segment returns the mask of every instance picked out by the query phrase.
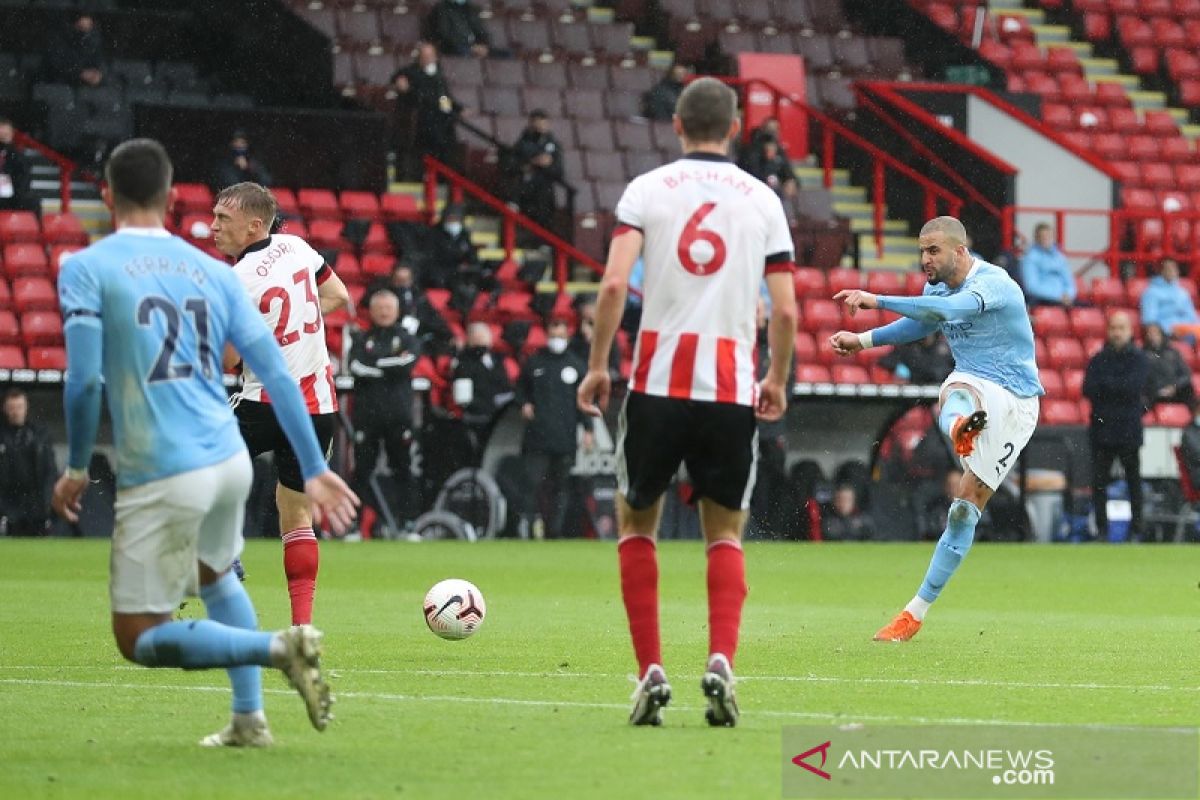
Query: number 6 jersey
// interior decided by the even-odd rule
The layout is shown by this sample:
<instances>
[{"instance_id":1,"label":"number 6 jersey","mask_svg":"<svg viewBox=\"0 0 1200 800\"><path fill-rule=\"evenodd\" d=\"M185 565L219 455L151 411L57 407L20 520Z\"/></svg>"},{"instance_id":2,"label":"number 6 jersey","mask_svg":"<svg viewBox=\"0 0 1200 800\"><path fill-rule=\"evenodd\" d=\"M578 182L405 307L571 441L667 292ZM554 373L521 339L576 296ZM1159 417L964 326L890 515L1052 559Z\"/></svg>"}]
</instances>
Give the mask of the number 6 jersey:
<instances>
[{"instance_id":1,"label":"number 6 jersey","mask_svg":"<svg viewBox=\"0 0 1200 800\"><path fill-rule=\"evenodd\" d=\"M331 366L325 342L324 325L316 288L331 276L332 272L321 255L299 237L285 234L275 234L246 248L233 268L235 273L274 336L282 351L290 374L300 387L309 413L313 415L336 412L338 408ZM245 368L241 399L260 402L271 402L262 384L250 368Z\"/></svg>"},{"instance_id":2,"label":"number 6 jersey","mask_svg":"<svg viewBox=\"0 0 1200 800\"><path fill-rule=\"evenodd\" d=\"M636 178L630 183L616 207L617 233L632 227L643 233L644 289L642 321L635 352L631 390L647 394L682 399L754 405L757 399L754 359L756 337L755 308L765 273L793 270L793 246L788 223L778 196L771 189L718 154L693 153Z\"/></svg>"}]
</instances>

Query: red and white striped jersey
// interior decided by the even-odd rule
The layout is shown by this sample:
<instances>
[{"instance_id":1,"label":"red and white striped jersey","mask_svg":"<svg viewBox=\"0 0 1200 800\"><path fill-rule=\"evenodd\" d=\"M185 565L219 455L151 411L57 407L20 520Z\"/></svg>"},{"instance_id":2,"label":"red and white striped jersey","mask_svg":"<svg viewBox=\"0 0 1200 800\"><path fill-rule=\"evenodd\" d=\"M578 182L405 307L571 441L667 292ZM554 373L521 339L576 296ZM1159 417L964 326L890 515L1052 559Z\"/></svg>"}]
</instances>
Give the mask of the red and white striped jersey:
<instances>
[{"instance_id":1,"label":"red and white striped jersey","mask_svg":"<svg viewBox=\"0 0 1200 800\"><path fill-rule=\"evenodd\" d=\"M753 405L758 401L754 359L756 336L755 311L765 273L793 270L793 246L788 224L780 199L768 186L716 154L694 153L633 179L617 205L618 232L628 226L643 232L644 277L641 328L636 345L631 389L646 394L683 399Z\"/></svg>"},{"instance_id":2,"label":"red and white striped jersey","mask_svg":"<svg viewBox=\"0 0 1200 800\"><path fill-rule=\"evenodd\" d=\"M323 319L316 288L333 274L323 257L298 236L275 234L247 248L233 269L280 346L290 374L300 387L310 415L336 412L338 407L331 366L325 340ZM244 368L241 395L246 400L270 402L262 383L249 367Z\"/></svg>"}]
</instances>

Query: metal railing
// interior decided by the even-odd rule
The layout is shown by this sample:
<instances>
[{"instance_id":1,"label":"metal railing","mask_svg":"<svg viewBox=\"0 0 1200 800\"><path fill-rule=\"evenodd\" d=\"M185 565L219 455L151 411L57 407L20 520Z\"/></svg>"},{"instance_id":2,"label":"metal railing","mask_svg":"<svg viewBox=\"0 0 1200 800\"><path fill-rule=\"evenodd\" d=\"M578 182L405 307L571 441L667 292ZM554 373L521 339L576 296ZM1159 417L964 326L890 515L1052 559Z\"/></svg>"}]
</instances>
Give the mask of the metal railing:
<instances>
[{"instance_id":1,"label":"metal railing","mask_svg":"<svg viewBox=\"0 0 1200 800\"><path fill-rule=\"evenodd\" d=\"M14 137L14 143L23 148L35 151L57 166L59 170L61 214L70 212L71 196L71 178L78 166L75 162L25 133L17 130Z\"/></svg>"}]
</instances>

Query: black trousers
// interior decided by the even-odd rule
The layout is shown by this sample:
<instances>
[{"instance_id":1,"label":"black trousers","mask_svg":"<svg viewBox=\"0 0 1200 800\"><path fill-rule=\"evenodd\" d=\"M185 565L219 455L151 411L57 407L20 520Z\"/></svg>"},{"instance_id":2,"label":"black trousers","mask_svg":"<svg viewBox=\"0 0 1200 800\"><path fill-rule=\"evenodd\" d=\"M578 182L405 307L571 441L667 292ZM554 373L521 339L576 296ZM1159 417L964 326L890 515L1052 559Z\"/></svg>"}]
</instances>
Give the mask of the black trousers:
<instances>
[{"instance_id":1,"label":"black trousers","mask_svg":"<svg viewBox=\"0 0 1200 800\"><path fill-rule=\"evenodd\" d=\"M525 509L527 513L537 513L542 517L546 538L557 538L563 535L567 512L570 505L571 471L575 459L574 454L557 455L535 452L529 452L524 455L531 498Z\"/></svg>"},{"instance_id":2,"label":"black trousers","mask_svg":"<svg viewBox=\"0 0 1200 800\"><path fill-rule=\"evenodd\" d=\"M1098 533L1101 538L1108 538L1108 524L1106 502L1107 498L1106 489L1111 480L1111 471L1114 461L1120 461L1128 487L1131 509L1131 536L1140 534L1142 527L1143 500L1140 469L1140 447L1116 446L1106 446L1092 442L1092 494L1095 517Z\"/></svg>"},{"instance_id":3,"label":"black trousers","mask_svg":"<svg viewBox=\"0 0 1200 800\"><path fill-rule=\"evenodd\" d=\"M411 433L407 421L389 418L385 416L368 414L356 420L355 445L355 490L364 503L379 511L378 505L381 499L376 497L370 483L378 458L381 446L386 456L387 462L400 493L397 515L403 522L415 517L414 489L410 466L410 451Z\"/></svg>"}]
</instances>

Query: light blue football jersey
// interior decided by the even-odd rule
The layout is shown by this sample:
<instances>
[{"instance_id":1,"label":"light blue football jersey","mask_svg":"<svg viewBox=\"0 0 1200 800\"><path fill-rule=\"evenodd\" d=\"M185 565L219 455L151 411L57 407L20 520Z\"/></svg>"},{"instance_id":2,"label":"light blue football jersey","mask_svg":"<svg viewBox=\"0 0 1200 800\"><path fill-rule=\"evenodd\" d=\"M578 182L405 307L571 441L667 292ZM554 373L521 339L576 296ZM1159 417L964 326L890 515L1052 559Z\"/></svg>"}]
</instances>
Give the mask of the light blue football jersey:
<instances>
[{"instance_id":1,"label":"light blue football jersey","mask_svg":"<svg viewBox=\"0 0 1200 800\"><path fill-rule=\"evenodd\" d=\"M1045 393L1038 376L1033 331L1022 291L1017 283L1001 268L976 258L963 284L957 289L949 289L944 283L926 284L923 296L947 296L963 292L974 294L982 304L982 313L967 320L946 320L938 325L950 347L956 363L956 369L996 383L1019 397L1041 396Z\"/></svg>"},{"instance_id":2,"label":"light blue football jersey","mask_svg":"<svg viewBox=\"0 0 1200 800\"><path fill-rule=\"evenodd\" d=\"M118 458L117 487L126 488L220 463L245 448L223 384L221 358L227 340L240 349L269 332L230 268L163 230L124 228L65 260L59 279L59 298L65 325L100 325L104 335L102 373Z\"/></svg>"}]
</instances>

